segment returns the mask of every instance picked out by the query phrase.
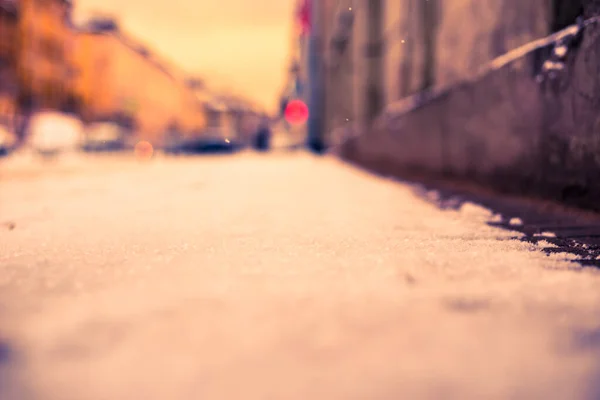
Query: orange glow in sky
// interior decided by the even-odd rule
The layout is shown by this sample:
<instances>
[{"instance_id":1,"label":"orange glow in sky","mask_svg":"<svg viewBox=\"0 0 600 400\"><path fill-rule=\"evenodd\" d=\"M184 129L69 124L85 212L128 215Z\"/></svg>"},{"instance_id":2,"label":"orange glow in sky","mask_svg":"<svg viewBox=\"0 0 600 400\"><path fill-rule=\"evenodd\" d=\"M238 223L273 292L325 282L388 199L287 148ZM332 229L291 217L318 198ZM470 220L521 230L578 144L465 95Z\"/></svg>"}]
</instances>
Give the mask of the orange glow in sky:
<instances>
[{"instance_id":1,"label":"orange glow in sky","mask_svg":"<svg viewBox=\"0 0 600 400\"><path fill-rule=\"evenodd\" d=\"M116 16L123 28L179 67L186 71L203 75L211 86L233 89L251 98L270 110L274 109L279 92L285 79L290 39L294 0L82 0L76 0L75 5L75 18L79 19L92 12L106 12Z\"/></svg>"}]
</instances>

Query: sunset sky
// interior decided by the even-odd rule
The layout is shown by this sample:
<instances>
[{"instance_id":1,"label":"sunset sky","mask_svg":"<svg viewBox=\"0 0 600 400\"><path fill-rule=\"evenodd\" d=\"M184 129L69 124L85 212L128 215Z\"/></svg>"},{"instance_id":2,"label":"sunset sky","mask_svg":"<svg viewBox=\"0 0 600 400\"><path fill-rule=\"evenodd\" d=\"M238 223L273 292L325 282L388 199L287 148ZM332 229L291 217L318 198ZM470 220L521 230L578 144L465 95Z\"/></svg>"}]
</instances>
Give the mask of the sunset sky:
<instances>
[{"instance_id":1,"label":"sunset sky","mask_svg":"<svg viewBox=\"0 0 600 400\"><path fill-rule=\"evenodd\" d=\"M229 87L246 95L272 110L276 103L276 97L284 81L290 37L294 0L75 0L75 18L79 19L91 12L107 12L118 17L123 28L141 40L170 61L187 71L204 76L210 84Z\"/></svg>"}]
</instances>

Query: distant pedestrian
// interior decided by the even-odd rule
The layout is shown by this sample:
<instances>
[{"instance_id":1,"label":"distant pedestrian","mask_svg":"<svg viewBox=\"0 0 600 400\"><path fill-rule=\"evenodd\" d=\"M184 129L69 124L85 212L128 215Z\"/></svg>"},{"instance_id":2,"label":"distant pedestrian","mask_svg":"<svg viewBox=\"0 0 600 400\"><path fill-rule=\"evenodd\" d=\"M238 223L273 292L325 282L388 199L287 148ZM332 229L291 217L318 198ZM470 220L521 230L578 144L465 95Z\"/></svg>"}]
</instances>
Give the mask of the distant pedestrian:
<instances>
[{"instance_id":1,"label":"distant pedestrian","mask_svg":"<svg viewBox=\"0 0 600 400\"><path fill-rule=\"evenodd\" d=\"M263 116L259 124L258 130L257 132L255 146L257 150L261 151L265 151L269 150L270 146L271 133L269 117Z\"/></svg>"}]
</instances>

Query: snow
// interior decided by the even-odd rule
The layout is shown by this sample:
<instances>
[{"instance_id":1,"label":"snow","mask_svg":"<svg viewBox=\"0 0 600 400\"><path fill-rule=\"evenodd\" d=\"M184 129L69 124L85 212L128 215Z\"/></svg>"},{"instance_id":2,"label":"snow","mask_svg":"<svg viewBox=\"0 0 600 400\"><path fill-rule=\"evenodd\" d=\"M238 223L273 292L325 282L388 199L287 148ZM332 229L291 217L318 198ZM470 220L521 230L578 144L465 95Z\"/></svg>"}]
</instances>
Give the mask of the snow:
<instances>
[{"instance_id":1,"label":"snow","mask_svg":"<svg viewBox=\"0 0 600 400\"><path fill-rule=\"evenodd\" d=\"M372 176L329 157L315 158L302 153L266 155L244 153L229 157L166 157L146 163L115 156L86 158L76 172L42 180L53 168L42 169L35 179L2 181L2 218L14 222L14 230L0 230L0 293L7 341L23 345L23 382L45 400L66 399L77 393L82 400L140 398L151 400L169 398L187 399L199 389L198 377L202 375L202 399L313 399L365 398L386 400L444 398L583 399L600 365L596 348L574 344L578 336L594 334L600 309L600 274L590 269L574 271L573 255L544 255L541 245L523 242L515 233L485 224L492 212L469 202L455 210L441 209L414 193L414 187Z\"/></svg>"},{"instance_id":2,"label":"snow","mask_svg":"<svg viewBox=\"0 0 600 400\"><path fill-rule=\"evenodd\" d=\"M426 193L426 198L431 201L435 202L439 201L440 197L440 195L438 191L434 190L431 190Z\"/></svg>"},{"instance_id":3,"label":"snow","mask_svg":"<svg viewBox=\"0 0 600 400\"><path fill-rule=\"evenodd\" d=\"M542 233L538 233L534 234L534 237L542 237L555 238L556 236L556 234L552 232L540 232Z\"/></svg>"},{"instance_id":4,"label":"snow","mask_svg":"<svg viewBox=\"0 0 600 400\"><path fill-rule=\"evenodd\" d=\"M514 217L509 220L509 225L514 226L521 226L523 225L523 221L519 218Z\"/></svg>"},{"instance_id":5,"label":"snow","mask_svg":"<svg viewBox=\"0 0 600 400\"><path fill-rule=\"evenodd\" d=\"M490 220L490 222L495 223L499 223L503 222L504 218L503 218L502 214L498 213L495 213Z\"/></svg>"},{"instance_id":6,"label":"snow","mask_svg":"<svg viewBox=\"0 0 600 400\"><path fill-rule=\"evenodd\" d=\"M460 206L459 212L464 216L472 218L479 221L484 221L489 222L494 216L493 212L486 208L480 205L475 204L470 202L465 202Z\"/></svg>"},{"instance_id":7,"label":"snow","mask_svg":"<svg viewBox=\"0 0 600 400\"><path fill-rule=\"evenodd\" d=\"M558 248L558 246L557 245L546 240L541 240L536 243L537 245L538 246L542 248Z\"/></svg>"}]
</instances>

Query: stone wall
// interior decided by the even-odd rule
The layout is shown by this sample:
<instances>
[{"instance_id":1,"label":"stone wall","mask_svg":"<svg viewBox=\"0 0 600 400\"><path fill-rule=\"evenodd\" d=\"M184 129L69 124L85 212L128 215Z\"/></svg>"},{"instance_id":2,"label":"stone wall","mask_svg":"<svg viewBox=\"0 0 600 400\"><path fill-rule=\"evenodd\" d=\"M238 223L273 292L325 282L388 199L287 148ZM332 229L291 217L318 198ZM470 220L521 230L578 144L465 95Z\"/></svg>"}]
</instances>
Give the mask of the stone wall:
<instances>
[{"instance_id":1,"label":"stone wall","mask_svg":"<svg viewBox=\"0 0 600 400\"><path fill-rule=\"evenodd\" d=\"M326 115L327 124L326 131L331 132L348 122L364 126L369 124L369 109L378 98L384 106L432 86L447 85L473 75L484 65L495 57L532 40L548 35L554 22L552 2L558 2L556 7L573 7L569 0L427 0L382 0L383 8L381 20L373 20L373 15L368 11L374 1L355 2L330 0L325 2L324 52L328 69L326 83L328 97ZM342 59L332 59L330 45L337 21L337 13L353 3L354 27L350 46ZM381 37L373 37L373 24L380 25Z\"/></svg>"},{"instance_id":2,"label":"stone wall","mask_svg":"<svg viewBox=\"0 0 600 400\"><path fill-rule=\"evenodd\" d=\"M387 100L394 101L433 86L446 85L471 76L492 59L532 40L546 36L550 33L551 10L548 6L549 0L454 0L450 1L436 0L388 0L385 14L386 44L384 53Z\"/></svg>"},{"instance_id":3,"label":"stone wall","mask_svg":"<svg viewBox=\"0 0 600 400\"><path fill-rule=\"evenodd\" d=\"M351 37L347 43L342 43L339 30L339 21L342 12L348 10L351 2L343 1L325 1L324 5L324 20L330 22L324 25L325 30L324 35L326 39L323 44L324 48L324 69L326 89L325 104L325 131L329 133L329 141L338 142L339 138L335 137L338 128L354 118L353 81L354 77L353 58L354 49L351 45Z\"/></svg>"},{"instance_id":4,"label":"stone wall","mask_svg":"<svg viewBox=\"0 0 600 400\"><path fill-rule=\"evenodd\" d=\"M435 84L440 85L449 84L473 75L484 65L491 60L530 41L546 36L550 33L551 11L548 6L548 0L458 0L448 1L436 0L434 13L438 15L435 22L436 36L434 61L435 65ZM432 3L431 0L424 3Z\"/></svg>"},{"instance_id":5,"label":"stone wall","mask_svg":"<svg viewBox=\"0 0 600 400\"><path fill-rule=\"evenodd\" d=\"M460 82L432 92L428 96L415 96L398 103L382 116L372 130L348 142L343 148L344 156L362 165L374 167L387 174L403 175L417 172L478 182L504 191L541 197L600 211L600 124L598 109L600 98L600 28L597 22L588 25L577 33L575 28L521 47L489 64L485 70ZM552 54L555 48L562 48L563 44L568 51L559 69L545 69L548 60L559 61ZM595 4L586 4L586 12L591 14Z\"/></svg>"}]
</instances>

